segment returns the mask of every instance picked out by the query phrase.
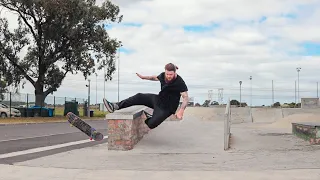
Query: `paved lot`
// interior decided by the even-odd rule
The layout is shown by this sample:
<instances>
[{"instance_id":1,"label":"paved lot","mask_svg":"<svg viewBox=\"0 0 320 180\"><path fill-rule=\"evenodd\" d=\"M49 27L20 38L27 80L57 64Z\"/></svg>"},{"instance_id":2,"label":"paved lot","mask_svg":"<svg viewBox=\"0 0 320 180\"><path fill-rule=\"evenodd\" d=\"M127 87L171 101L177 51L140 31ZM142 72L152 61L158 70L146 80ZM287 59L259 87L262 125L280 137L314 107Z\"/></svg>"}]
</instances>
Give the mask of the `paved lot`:
<instances>
[{"instance_id":1,"label":"paved lot","mask_svg":"<svg viewBox=\"0 0 320 180\"><path fill-rule=\"evenodd\" d=\"M78 128L74 128L70 127L69 123L65 122L60 122L56 123L49 123L27 124L18 124L0 125L0 142L5 140L16 139L23 139L31 137L48 136L48 135L63 134L68 133L79 132ZM88 121L89 124L100 129L107 129L107 121L103 120L94 120L92 121Z\"/></svg>"},{"instance_id":2,"label":"paved lot","mask_svg":"<svg viewBox=\"0 0 320 180\"><path fill-rule=\"evenodd\" d=\"M146 135L132 151L108 151L106 143L98 144L91 144L86 147L71 149L50 155L19 161L12 161L10 165L0 165L1 178L8 180L25 179L46 179L50 180L65 179L88 179L94 177L94 179L166 179L170 178L179 179L222 179L238 179L242 177L249 179L299 179L318 180L320 176L320 146L311 146L306 142L293 136L288 129L274 128L265 128L261 122L256 126L251 123L233 124L231 130L232 134L231 149L227 151L223 151L223 121L219 120L211 121L201 121L195 116L190 116L181 122L170 121L166 122Z\"/></svg>"},{"instance_id":3,"label":"paved lot","mask_svg":"<svg viewBox=\"0 0 320 180\"><path fill-rule=\"evenodd\" d=\"M98 144L105 143L107 139L101 142L91 142L87 136L76 128L71 126L67 123L51 123L29 124L21 124L0 126L0 164L11 164L24 161L46 156L68 151L70 150L82 148L90 146L94 144ZM107 135L107 121L89 121L88 123L99 129L103 134ZM51 146L57 146L49 149L45 147ZM72 143L67 146L60 146L68 143ZM39 150L34 149L44 148Z\"/></svg>"}]
</instances>

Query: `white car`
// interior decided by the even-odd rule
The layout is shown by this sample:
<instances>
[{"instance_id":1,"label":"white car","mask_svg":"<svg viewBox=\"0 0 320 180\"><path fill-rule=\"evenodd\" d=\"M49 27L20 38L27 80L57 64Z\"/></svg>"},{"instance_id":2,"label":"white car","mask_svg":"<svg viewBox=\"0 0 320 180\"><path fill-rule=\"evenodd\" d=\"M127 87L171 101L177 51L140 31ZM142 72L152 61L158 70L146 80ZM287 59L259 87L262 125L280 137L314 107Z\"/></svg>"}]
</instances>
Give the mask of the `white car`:
<instances>
[{"instance_id":1,"label":"white car","mask_svg":"<svg viewBox=\"0 0 320 180\"><path fill-rule=\"evenodd\" d=\"M1 118L9 117L10 112L10 108L6 105L4 104L0 104L0 114ZM11 116L18 117L22 116L21 115L21 113L18 109L12 108L11 108Z\"/></svg>"}]
</instances>

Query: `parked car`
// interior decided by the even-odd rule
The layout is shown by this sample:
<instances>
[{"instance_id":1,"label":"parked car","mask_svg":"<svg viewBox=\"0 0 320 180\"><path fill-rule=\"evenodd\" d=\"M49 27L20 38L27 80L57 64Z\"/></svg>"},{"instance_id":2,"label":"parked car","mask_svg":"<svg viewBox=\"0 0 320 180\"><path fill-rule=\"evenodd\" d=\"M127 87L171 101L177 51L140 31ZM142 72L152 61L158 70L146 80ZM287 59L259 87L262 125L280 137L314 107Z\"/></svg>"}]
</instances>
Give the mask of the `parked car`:
<instances>
[{"instance_id":1,"label":"parked car","mask_svg":"<svg viewBox=\"0 0 320 180\"><path fill-rule=\"evenodd\" d=\"M6 105L4 104L0 104L0 114L1 118L9 117L10 112L10 108ZM21 113L18 109L12 108L11 109L11 116L17 117L21 117Z\"/></svg>"}]
</instances>

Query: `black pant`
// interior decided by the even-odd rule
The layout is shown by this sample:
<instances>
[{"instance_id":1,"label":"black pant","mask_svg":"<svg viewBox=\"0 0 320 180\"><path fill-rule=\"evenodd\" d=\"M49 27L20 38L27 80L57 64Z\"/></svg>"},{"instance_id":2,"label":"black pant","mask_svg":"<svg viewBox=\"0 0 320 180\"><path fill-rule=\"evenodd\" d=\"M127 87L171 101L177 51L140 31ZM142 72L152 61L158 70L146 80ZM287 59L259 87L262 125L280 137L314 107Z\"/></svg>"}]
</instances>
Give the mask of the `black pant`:
<instances>
[{"instance_id":1,"label":"black pant","mask_svg":"<svg viewBox=\"0 0 320 180\"><path fill-rule=\"evenodd\" d=\"M152 117L146 120L145 122L151 130L155 128L159 125L166 119L173 114L168 110L166 110L164 109L159 107L157 103L158 101L158 97L156 94L142 93L137 93L137 94L128 98L117 103L119 107L119 109L125 108L136 105L143 105L153 109L153 113Z\"/></svg>"}]
</instances>

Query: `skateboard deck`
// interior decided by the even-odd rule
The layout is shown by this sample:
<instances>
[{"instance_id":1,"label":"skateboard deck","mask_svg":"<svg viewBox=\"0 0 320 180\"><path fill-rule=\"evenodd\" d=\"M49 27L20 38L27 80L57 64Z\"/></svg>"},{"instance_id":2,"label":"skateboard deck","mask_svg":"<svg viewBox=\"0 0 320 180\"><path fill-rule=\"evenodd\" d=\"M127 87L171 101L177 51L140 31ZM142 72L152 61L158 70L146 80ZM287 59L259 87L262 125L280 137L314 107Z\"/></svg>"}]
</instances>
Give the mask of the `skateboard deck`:
<instances>
[{"instance_id":1,"label":"skateboard deck","mask_svg":"<svg viewBox=\"0 0 320 180\"><path fill-rule=\"evenodd\" d=\"M81 131L83 132L90 137L90 141L91 140L99 141L103 139L103 134L99 132L92 127L80 118L73 113L72 112L68 112L66 116L68 117L68 122L69 122L71 126L73 126L77 128Z\"/></svg>"}]
</instances>

